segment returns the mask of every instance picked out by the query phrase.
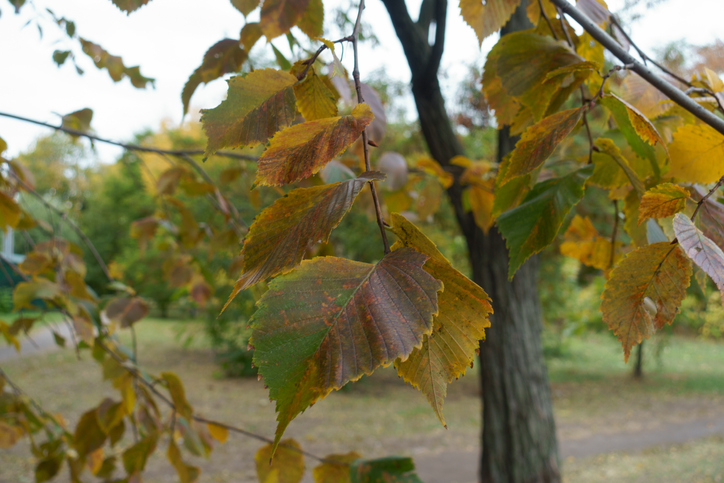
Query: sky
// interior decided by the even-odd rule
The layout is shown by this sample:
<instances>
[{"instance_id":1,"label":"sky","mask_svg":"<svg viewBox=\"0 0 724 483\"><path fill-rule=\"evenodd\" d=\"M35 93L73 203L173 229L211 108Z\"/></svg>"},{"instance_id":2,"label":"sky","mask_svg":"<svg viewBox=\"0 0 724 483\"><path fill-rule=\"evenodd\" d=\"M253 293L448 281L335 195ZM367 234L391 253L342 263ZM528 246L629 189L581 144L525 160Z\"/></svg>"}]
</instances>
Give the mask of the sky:
<instances>
[{"instance_id":1,"label":"sky","mask_svg":"<svg viewBox=\"0 0 724 483\"><path fill-rule=\"evenodd\" d=\"M35 0L16 15L7 2L0 3L0 110L58 125L60 116L86 107L95 110L92 126L99 136L116 140L130 140L133 134L148 128L156 129L165 118L175 124L182 122L181 91L188 77L201 62L204 52L222 37L236 38L246 19L226 0L155 0L128 16L107 0L74 0L70 2ZM657 47L682 38L693 44L705 44L722 37L719 23L724 16L724 0L669 0L651 10L631 26L633 40L649 54ZM24 25L47 6L57 14L73 20L80 36L100 44L111 54L121 56L126 66L140 65L142 74L156 79L155 88L142 90L132 87L127 79L115 84L106 72L96 69L89 57L80 53L77 60L86 73L80 77L70 62L58 68L50 57L55 49L66 50L74 43L46 22L42 40L35 25ZM498 40L494 37L488 38L479 49L474 32L460 17L458 3L452 0L449 4L446 46L441 66L441 83L447 96L454 94L457 83L467 74L469 65L482 66L485 54ZM380 69L393 80L409 82L410 76L405 57L381 0L368 0L363 19L373 28L381 44L375 48L363 44L360 50L360 67L363 82L366 74ZM7 143L9 157L26 150L35 139L51 132L46 128L0 117L0 135ZM192 119L199 108L214 108L226 95L226 82L217 80L198 89L192 99ZM97 144L97 157L104 162L111 162L121 154L119 148ZM421 0L407 0L414 19ZM614 12L623 6L624 0L609 0L609 7ZM325 7L348 5L346 0L326 0ZM276 47L288 52L285 38L274 40ZM350 72L352 55L345 55L342 60ZM334 23L327 17L325 26L328 30ZM252 51L264 48L262 39ZM257 12L246 20L258 20Z\"/></svg>"}]
</instances>

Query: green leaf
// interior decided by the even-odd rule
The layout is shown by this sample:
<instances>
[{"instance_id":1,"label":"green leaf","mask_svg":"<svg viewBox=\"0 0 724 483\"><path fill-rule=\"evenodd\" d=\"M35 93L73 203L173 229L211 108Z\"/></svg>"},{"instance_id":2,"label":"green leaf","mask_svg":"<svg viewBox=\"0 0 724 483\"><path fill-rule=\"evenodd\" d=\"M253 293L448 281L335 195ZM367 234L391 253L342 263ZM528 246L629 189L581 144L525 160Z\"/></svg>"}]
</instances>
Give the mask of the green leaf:
<instances>
[{"instance_id":1,"label":"green leaf","mask_svg":"<svg viewBox=\"0 0 724 483\"><path fill-rule=\"evenodd\" d=\"M292 67L291 63L274 45L270 43L278 65L285 71L289 71Z\"/></svg>"},{"instance_id":2,"label":"green leaf","mask_svg":"<svg viewBox=\"0 0 724 483\"><path fill-rule=\"evenodd\" d=\"M238 293L265 279L290 270L300 263L307 249L319 242L326 242L332 230L337 226L367 182L384 179L384 173L370 172L362 175L358 178L328 185L296 189L267 208L255 219L245 239L242 254L244 268L224 309Z\"/></svg>"},{"instance_id":3,"label":"green leaf","mask_svg":"<svg viewBox=\"0 0 724 483\"><path fill-rule=\"evenodd\" d=\"M91 409L81 416L76 426L73 439L74 448L81 457L85 456L94 451L102 447L106 439L106 434L101 427L98 421L97 413L97 409Z\"/></svg>"},{"instance_id":4,"label":"green leaf","mask_svg":"<svg viewBox=\"0 0 724 483\"><path fill-rule=\"evenodd\" d=\"M425 395L442 424L446 426L442 411L443 403L447 393L447 385L465 374L467 367L471 366L479 348L479 341L485 339L485 328L490 327L488 317L492 310L489 298L485 291L454 268L429 239L416 227L399 214L393 213L391 217L394 232L398 237L398 241L393 245L392 250L405 246L412 248L430 257L424 267L425 271L444 284L444 291L438 295L438 313L435 317L432 334L424 336L422 348L414 349L406 360L397 359L394 364L399 375L406 381Z\"/></svg>"},{"instance_id":5,"label":"green leaf","mask_svg":"<svg viewBox=\"0 0 724 483\"><path fill-rule=\"evenodd\" d=\"M708 275L714 282L724 298L724 253L721 248L703 234L686 215L677 212L673 220L673 228L679 243L689 258Z\"/></svg>"},{"instance_id":6,"label":"green leaf","mask_svg":"<svg viewBox=\"0 0 724 483\"><path fill-rule=\"evenodd\" d=\"M249 15L252 11L258 7L260 0L230 0L232 5L236 8L245 16Z\"/></svg>"},{"instance_id":7,"label":"green leaf","mask_svg":"<svg viewBox=\"0 0 724 483\"><path fill-rule=\"evenodd\" d=\"M361 457L357 452L350 452L345 454L332 454L324 457L325 461L316 466L313 470L314 483L351 483L350 474L350 464Z\"/></svg>"},{"instance_id":8,"label":"green leaf","mask_svg":"<svg viewBox=\"0 0 724 483\"><path fill-rule=\"evenodd\" d=\"M555 94L561 87L568 75L558 75L559 69L579 64L590 73L590 64L568 47L551 37L539 35L528 31L512 33L502 36L495 48L498 57L496 72L506 93L516 98L531 110L536 121L544 117ZM574 75L574 80L580 84L586 76ZM570 91L571 84L564 89ZM554 74L551 78L548 74Z\"/></svg>"},{"instance_id":9,"label":"green leaf","mask_svg":"<svg viewBox=\"0 0 724 483\"><path fill-rule=\"evenodd\" d=\"M485 2L482 0L460 0L459 6L461 14L466 23L472 27L475 32L480 45L483 40L496 32L506 23L520 3L520 0L489 0Z\"/></svg>"},{"instance_id":10,"label":"green leaf","mask_svg":"<svg viewBox=\"0 0 724 483\"><path fill-rule=\"evenodd\" d=\"M297 107L306 121L311 121L319 119L337 116L337 107L334 95L323 81L315 72L311 66L305 78L294 85L294 91L296 99Z\"/></svg>"},{"instance_id":11,"label":"green leaf","mask_svg":"<svg viewBox=\"0 0 724 483\"><path fill-rule=\"evenodd\" d=\"M547 246L555 239L566 216L572 207L576 205L583 196L585 180L592 174L593 166L589 165L563 177L549 180L537 184L520 205L500 215L497 220L498 227L506 242L509 252L509 276L511 280L519 267L532 255L539 252Z\"/></svg>"},{"instance_id":12,"label":"green leaf","mask_svg":"<svg viewBox=\"0 0 724 483\"><path fill-rule=\"evenodd\" d=\"M290 31L301 19L311 0L265 0L261 9L260 22L262 30L267 39L271 40Z\"/></svg>"},{"instance_id":13,"label":"green leaf","mask_svg":"<svg viewBox=\"0 0 724 483\"><path fill-rule=\"evenodd\" d=\"M308 36L313 39L321 37L324 32L323 26L324 22L324 6L322 0L309 0L308 5L298 23L298 27Z\"/></svg>"},{"instance_id":14,"label":"green leaf","mask_svg":"<svg viewBox=\"0 0 724 483\"><path fill-rule=\"evenodd\" d=\"M181 95L184 115L188 112L189 103L192 96L199 85L219 78L226 74L240 71L243 62L247 60L247 52L240 45L240 41L226 38L216 43L205 53L202 63L189 78L185 85Z\"/></svg>"},{"instance_id":15,"label":"green leaf","mask_svg":"<svg viewBox=\"0 0 724 483\"><path fill-rule=\"evenodd\" d=\"M653 147L658 142L668 152L666 144L661 136L651 122L636 108L614 94L608 94L603 96L599 99L599 103L605 106L612 114L623 135L635 153L641 157L649 160L656 177L660 177L660 171Z\"/></svg>"},{"instance_id":16,"label":"green leaf","mask_svg":"<svg viewBox=\"0 0 724 483\"><path fill-rule=\"evenodd\" d=\"M280 443L279 447L275 449L275 445L269 444L263 446L256 452L255 457L256 468L258 479L260 483L298 483L302 480L305 468L303 455L299 444L294 439L286 439Z\"/></svg>"},{"instance_id":17,"label":"green leaf","mask_svg":"<svg viewBox=\"0 0 724 483\"><path fill-rule=\"evenodd\" d=\"M31 302L36 299L51 300L61 295L61 290L58 285L46 279L37 279L36 281L30 282L21 282L16 285L13 291L13 310L17 311L24 308L35 309Z\"/></svg>"},{"instance_id":18,"label":"green leaf","mask_svg":"<svg viewBox=\"0 0 724 483\"><path fill-rule=\"evenodd\" d=\"M53 61L59 66L63 65L71 53L72 52L68 50L64 51L59 50L55 50L52 55Z\"/></svg>"},{"instance_id":19,"label":"green leaf","mask_svg":"<svg viewBox=\"0 0 724 483\"><path fill-rule=\"evenodd\" d=\"M543 164L553 152L559 143L575 128L586 108L585 106L580 108L565 110L548 117L527 129L516 144L515 148L511 153L506 171L499 171L497 184L502 186L518 176L522 176L531 172Z\"/></svg>"},{"instance_id":20,"label":"green leaf","mask_svg":"<svg viewBox=\"0 0 724 483\"><path fill-rule=\"evenodd\" d=\"M593 158L595 169L588 183L608 189L623 187L629 183L640 197L645 193L645 187L635 171L630 164L628 160L624 158L620 150L611 139L603 138L598 138L595 144L599 151L594 153Z\"/></svg>"},{"instance_id":21,"label":"green leaf","mask_svg":"<svg viewBox=\"0 0 724 483\"><path fill-rule=\"evenodd\" d=\"M415 472L414 462L411 458L391 456L372 460L358 460L353 463L350 469L351 483L423 483Z\"/></svg>"},{"instance_id":22,"label":"green leaf","mask_svg":"<svg viewBox=\"0 0 724 483\"><path fill-rule=\"evenodd\" d=\"M633 190L629 192L624 201L623 211L625 218L624 229L631 239L634 245L639 247L648 244L646 226L637 224L640 217L640 198L637 192Z\"/></svg>"},{"instance_id":23,"label":"green leaf","mask_svg":"<svg viewBox=\"0 0 724 483\"><path fill-rule=\"evenodd\" d=\"M258 160L258 169L255 184L271 186L287 184L309 177L324 167L333 157L342 152L357 139L374 118L372 112L368 104L358 104L350 115L316 120L294 125L281 131L271 139L269 146Z\"/></svg>"},{"instance_id":24,"label":"green leaf","mask_svg":"<svg viewBox=\"0 0 724 483\"><path fill-rule=\"evenodd\" d=\"M684 297L692 275L692 267L681 248L666 241L643 246L628 254L612 271L605 285L600 308L604 321L622 343L626 362L633 347L665 325L672 322Z\"/></svg>"},{"instance_id":25,"label":"green leaf","mask_svg":"<svg viewBox=\"0 0 724 483\"><path fill-rule=\"evenodd\" d=\"M270 69L260 69L243 76L235 76L228 80L229 87L227 97L217 108L202 111L201 121L208 138L208 142L205 155L208 156L220 149L255 145L266 142L280 129L292 123L295 117L296 105L292 85L298 80L288 73Z\"/></svg>"},{"instance_id":26,"label":"green leaf","mask_svg":"<svg viewBox=\"0 0 724 483\"><path fill-rule=\"evenodd\" d=\"M122 456L124 468L129 475L140 473L144 470L146 464L149 457L155 450L158 438L157 433L152 433L124 451Z\"/></svg>"},{"instance_id":27,"label":"green leaf","mask_svg":"<svg viewBox=\"0 0 724 483\"><path fill-rule=\"evenodd\" d=\"M90 124L93 116L93 110L86 108L68 114L63 116L61 127L83 132L87 132L91 130Z\"/></svg>"},{"instance_id":28,"label":"green leaf","mask_svg":"<svg viewBox=\"0 0 724 483\"><path fill-rule=\"evenodd\" d=\"M136 10L149 3L152 0L112 0L113 3L120 9L128 14Z\"/></svg>"},{"instance_id":29,"label":"green leaf","mask_svg":"<svg viewBox=\"0 0 724 483\"><path fill-rule=\"evenodd\" d=\"M428 257L410 248L402 248L388 254L375 265L361 263L334 257L322 257L303 262L299 268L272 281L268 290L258 302L258 309L250 322L253 332L249 343L255 347L254 362L270 391L270 398L276 402L278 425L275 440L276 445L291 420L319 399L381 366L389 365L397 358L406 359L415 347L421 347L424 335L432 331L433 315L437 313L437 294L444 286L421 268Z\"/></svg>"},{"instance_id":30,"label":"green leaf","mask_svg":"<svg viewBox=\"0 0 724 483\"><path fill-rule=\"evenodd\" d=\"M259 22L251 22L245 24L242 28L240 33L239 42L247 52L251 49L262 36L262 31Z\"/></svg>"}]
</instances>

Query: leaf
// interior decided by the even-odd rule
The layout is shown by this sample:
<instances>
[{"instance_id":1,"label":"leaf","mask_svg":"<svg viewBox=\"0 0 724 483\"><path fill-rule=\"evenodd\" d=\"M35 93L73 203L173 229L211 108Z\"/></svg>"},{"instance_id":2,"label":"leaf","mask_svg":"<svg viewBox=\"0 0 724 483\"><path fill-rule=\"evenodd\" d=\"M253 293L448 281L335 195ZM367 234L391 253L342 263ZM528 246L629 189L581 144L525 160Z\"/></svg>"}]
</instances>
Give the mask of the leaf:
<instances>
[{"instance_id":1,"label":"leaf","mask_svg":"<svg viewBox=\"0 0 724 483\"><path fill-rule=\"evenodd\" d=\"M418 195L415 203L417 212L420 218L424 220L436 213L440 206L442 194L442 187L436 178L426 178L423 182L422 188L418 191Z\"/></svg>"},{"instance_id":2,"label":"leaf","mask_svg":"<svg viewBox=\"0 0 724 483\"><path fill-rule=\"evenodd\" d=\"M686 205L686 201L689 197L689 192L685 189L677 185L670 183L662 183L645 192L640 202L638 223L639 225L648 218L664 218L672 215L685 209Z\"/></svg>"},{"instance_id":3,"label":"leaf","mask_svg":"<svg viewBox=\"0 0 724 483\"><path fill-rule=\"evenodd\" d=\"M91 130L90 124L93 116L93 110L86 108L62 116L62 121L61 128L71 129L76 131L87 132Z\"/></svg>"},{"instance_id":4,"label":"leaf","mask_svg":"<svg viewBox=\"0 0 724 483\"><path fill-rule=\"evenodd\" d=\"M423 483L414 471L415 467L412 458L391 456L372 460L358 460L352 463L350 470L351 480L352 483Z\"/></svg>"},{"instance_id":5,"label":"leaf","mask_svg":"<svg viewBox=\"0 0 724 483\"><path fill-rule=\"evenodd\" d=\"M239 38L239 42L242 46L247 52L254 46L261 37L262 33L260 25L258 22L249 22L244 25L241 30Z\"/></svg>"},{"instance_id":6,"label":"leaf","mask_svg":"<svg viewBox=\"0 0 724 483\"><path fill-rule=\"evenodd\" d=\"M227 441L229 432L227 428L216 424L211 423L207 423L207 428L211 436L220 443L224 443Z\"/></svg>"},{"instance_id":7,"label":"leaf","mask_svg":"<svg viewBox=\"0 0 724 483\"><path fill-rule=\"evenodd\" d=\"M22 211L17 203L9 196L5 192L0 192L0 229L7 232L7 227L16 228L21 219Z\"/></svg>"},{"instance_id":8,"label":"leaf","mask_svg":"<svg viewBox=\"0 0 724 483\"><path fill-rule=\"evenodd\" d=\"M15 445L17 441L21 438L24 433L23 428L16 426L12 426L0 420L0 449L8 449Z\"/></svg>"},{"instance_id":9,"label":"leaf","mask_svg":"<svg viewBox=\"0 0 724 483\"><path fill-rule=\"evenodd\" d=\"M686 215L677 212L673 220L673 224L674 232L679 243L689 258L699 267L710 276L717 286L724 300L724 253L721 248L703 234Z\"/></svg>"},{"instance_id":10,"label":"leaf","mask_svg":"<svg viewBox=\"0 0 724 483\"><path fill-rule=\"evenodd\" d=\"M606 188L618 188L630 183L639 196L643 195L645 191L645 187L632 167L627 159L624 158L620 150L611 139L604 138L600 138L595 141L595 146L598 147L599 153L605 155L602 160L602 156L594 154L594 159L595 167L594 172L589 181L592 184ZM614 163L611 163L606 157L610 158Z\"/></svg>"},{"instance_id":11,"label":"leaf","mask_svg":"<svg viewBox=\"0 0 724 483\"><path fill-rule=\"evenodd\" d=\"M324 243L328 240L331 231L335 228L352 205L356 197L368 181L384 179L384 174L377 172L368 172L358 178L328 185L296 189L267 208L255 219L245 239L242 254L244 266L241 276L236 283L233 291L224 307L223 311L238 293L261 281L292 269L300 263L307 249L319 242Z\"/></svg>"},{"instance_id":12,"label":"leaf","mask_svg":"<svg viewBox=\"0 0 724 483\"><path fill-rule=\"evenodd\" d=\"M623 210L625 218L624 228L626 232L631 238L635 245L640 247L648 244L647 237L647 228L638 224L640 203L640 198L636 191L632 191L629 192L624 201L624 205Z\"/></svg>"},{"instance_id":13,"label":"leaf","mask_svg":"<svg viewBox=\"0 0 724 483\"><path fill-rule=\"evenodd\" d=\"M256 9L260 2L260 0L230 0L232 5L238 10L245 16L249 15L254 9Z\"/></svg>"},{"instance_id":14,"label":"leaf","mask_svg":"<svg viewBox=\"0 0 724 483\"><path fill-rule=\"evenodd\" d=\"M200 474L200 468L187 464L183 461L181 453L172 438L169 444L167 454L167 458L175 469L178 475L180 483L191 483L196 482Z\"/></svg>"},{"instance_id":15,"label":"leaf","mask_svg":"<svg viewBox=\"0 0 724 483\"><path fill-rule=\"evenodd\" d=\"M673 137L673 141L669 147L670 157L670 169L667 176L679 179L686 182L708 184L718 181L724 173L724 137L712 128L702 124L687 124L678 128Z\"/></svg>"},{"instance_id":16,"label":"leaf","mask_svg":"<svg viewBox=\"0 0 724 483\"><path fill-rule=\"evenodd\" d=\"M500 48L497 43L487 55L482 78L483 93L490 108L494 111L497 122L500 126L506 125L510 125L513 121L521 106L518 100L506 92L503 86L502 81L497 74L497 63L502 45Z\"/></svg>"},{"instance_id":17,"label":"leaf","mask_svg":"<svg viewBox=\"0 0 724 483\"><path fill-rule=\"evenodd\" d=\"M109 319L119 324L123 328L130 327L147 316L149 311L149 307L143 299L139 297L118 297L111 300L105 307L104 312Z\"/></svg>"},{"instance_id":18,"label":"leaf","mask_svg":"<svg viewBox=\"0 0 724 483\"><path fill-rule=\"evenodd\" d=\"M271 186L288 184L315 174L335 156L342 152L358 138L367 125L371 123L374 115L367 104L359 104L354 109L351 115L317 120L291 126L277 133L271 140L269 146L259 159L255 184Z\"/></svg>"},{"instance_id":19,"label":"leaf","mask_svg":"<svg viewBox=\"0 0 724 483\"><path fill-rule=\"evenodd\" d=\"M333 94L326 85L315 72L313 67L311 67L304 79L295 84L293 88L296 99L296 104L305 121L310 121L337 116L337 107L335 98Z\"/></svg>"},{"instance_id":20,"label":"leaf","mask_svg":"<svg viewBox=\"0 0 724 483\"><path fill-rule=\"evenodd\" d=\"M159 377L166 381L168 389L174 403L177 413L188 420L191 420L193 416L193 409L186 399L185 392L182 382L174 372L162 372Z\"/></svg>"},{"instance_id":21,"label":"leaf","mask_svg":"<svg viewBox=\"0 0 724 483\"><path fill-rule=\"evenodd\" d=\"M202 111L201 121L208 139L205 155L207 157L220 149L254 145L266 143L277 131L293 122L296 109L292 85L298 80L288 73L270 69L259 69L244 76L235 76L228 80L229 87L227 97L217 108Z\"/></svg>"},{"instance_id":22,"label":"leaf","mask_svg":"<svg viewBox=\"0 0 724 483\"><path fill-rule=\"evenodd\" d=\"M493 192L494 186L494 180L490 179L487 183L476 183L469 186L468 192L470 203L473 213L476 225L480 228L486 236L494 223L493 210L495 196Z\"/></svg>"},{"instance_id":23,"label":"leaf","mask_svg":"<svg viewBox=\"0 0 724 483\"><path fill-rule=\"evenodd\" d=\"M441 184L443 188L448 189L453 183L454 179L451 173L445 171L439 163L433 159L428 157L422 157L416 161L416 167L423 170L426 173L435 176Z\"/></svg>"},{"instance_id":24,"label":"leaf","mask_svg":"<svg viewBox=\"0 0 724 483\"><path fill-rule=\"evenodd\" d=\"M540 4L538 1L529 1L526 9L526 13L528 18L533 25L538 25L539 21L544 20L541 14L541 6L550 20L551 19L555 19L557 15L556 7L548 0L542 0Z\"/></svg>"},{"instance_id":25,"label":"leaf","mask_svg":"<svg viewBox=\"0 0 724 483\"><path fill-rule=\"evenodd\" d=\"M599 103L605 106L612 114L619 128L631 147L637 155L649 160L656 176L659 176L660 170L654 153L653 146L658 142L669 154L663 139L651 122L636 108L614 94L608 94L603 96L599 99Z\"/></svg>"},{"instance_id":26,"label":"leaf","mask_svg":"<svg viewBox=\"0 0 724 483\"><path fill-rule=\"evenodd\" d=\"M511 154L507 171L499 173L497 183L503 185L515 178L529 173L544 163L547 158L551 155L557 146L574 128L581 118L586 107L582 107L559 112L542 120L538 123L528 128L523 134Z\"/></svg>"},{"instance_id":27,"label":"leaf","mask_svg":"<svg viewBox=\"0 0 724 483\"><path fill-rule=\"evenodd\" d=\"M698 216L699 226L705 236L713 240L720 247L724 246L724 206L711 197L702 203ZM690 187L691 194L697 193L698 199L702 199L706 195L706 191L701 191L696 187Z\"/></svg>"},{"instance_id":28,"label":"leaf","mask_svg":"<svg viewBox=\"0 0 724 483\"><path fill-rule=\"evenodd\" d=\"M128 14L129 14L149 3L152 0L112 0L113 3L120 9Z\"/></svg>"},{"instance_id":29,"label":"leaf","mask_svg":"<svg viewBox=\"0 0 724 483\"><path fill-rule=\"evenodd\" d=\"M240 46L240 41L232 39L224 38L210 47L204 55L202 63L191 75L185 85L182 92L183 114L187 113L191 97L199 85L219 78L226 74L240 71L243 62L248 58L247 52Z\"/></svg>"},{"instance_id":30,"label":"leaf","mask_svg":"<svg viewBox=\"0 0 724 483\"><path fill-rule=\"evenodd\" d=\"M604 321L621 342L624 350L624 360L628 361L631 349L663 326L672 322L685 295L692 273L691 263L686 257L680 247L665 241L641 247L630 253L612 270L609 280L605 284L600 308Z\"/></svg>"},{"instance_id":31,"label":"leaf","mask_svg":"<svg viewBox=\"0 0 724 483\"><path fill-rule=\"evenodd\" d=\"M274 45L270 43L278 65L284 71L289 71L292 67L291 63Z\"/></svg>"},{"instance_id":32,"label":"leaf","mask_svg":"<svg viewBox=\"0 0 724 483\"><path fill-rule=\"evenodd\" d=\"M324 457L325 461L316 466L312 472L315 483L351 483L350 474L350 464L361 457L357 452L350 452L345 454L332 454Z\"/></svg>"},{"instance_id":33,"label":"leaf","mask_svg":"<svg viewBox=\"0 0 724 483\"><path fill-rule=\"evenodd\" d=\"M313 39L323 36L324 31L323 27L324 21L324 6L322 0L309 0L308 5L298 23L298 27L308 36Z\"/></svg>"},{"instance_id":34,"label":"leaf","mask_svg":"<svg viewBox=\"0 0 724 483\"><path fill-rule=\"evenodd\" d=\"M265 0L261 8L260 21L262 30L267 39L271 40L290 31L301 19L311 0Z\"/></svg>"},{"instance_id":35,"label":"leaf","mask_svg":"<svg viewBox=\"0 0 724 483\"><path fill-rule=\"evenodd\" d=\"M141 473L144 469L147 461L149 457L155 450L158 438L157 433L151 433L143 439L138 442L124 451L122 456L124 468L129 475L136 473Z\"/></svg>"},{"instance_id":36,"label":"leaf","mask_svg":"<svg viewBox=\"0 0 724 483\"><path fill-rule=\"evenodd\" d=\"M599 235L597 231L588 217L583 218L579 215L575 215L563 236L563 241L560 246L560 250L561 254L578 260L585 265L602 270L611 269L611 255L612 245L610 240ZM619 256L615 253L613 261L614 266L617 263Z\"/></svg>"},{"instance_id":37,"label":"leaf","mask_svg":"<svg viewBox=\"0 0 724 483\"><path fill-rule=\"evenodd\" d=\"M99 424L96 409L91 409L83 414L80 418L76 426L73 438L73 444L75 449L81 457L85 456L102 447L106 439L106 435Z\"/></svg>"},{"instance_id":38,"label":"leaf","mask_svg":"<svg viewBox=\"0 0 724 483\"><path fill-rule=\"evenodd\" d=\"M299 444L294 439L286 439L278 446L271 444L264 445L256 452L255 457L257 475L260 483L298 483L302 480L305 468L303 455Z\"/></svg>"},{"instance_id":39,"label":"leaf","mask_svg":"<svg viewBox=\"0 0 724 483\"><path fill-rule=\"evenodd\" d=\"M593 167L589 165L566 176L545 181L537 184L520 205L500 215L497 220L498 228L505 239L509 252L509 277L511 280L519 267L532 255L539 252L547 246L555 239L566 216L572 207L583 197L585 180L592 174Z\"/></svg>"},{"instance_id":40,"label":"leaf","mask_svg":"<svg viewBox=\"0 0 724 483\"><path fill-rule=\"evenodd\" d=\"M488 0L484 3L483 0L460 0L460 12L466 23L472 27L476 34L480 45L482 45L483 40L489 36L495 33L506 23L520 3L520 0Z\"/></svg>"},{"instance_id":41,"label":"leaf","mask_svg":"<svg viewBox=\"0 0 724 483\"><path fill-rule=\"evenodd\" d=\"M13 310L17 311L24 308L35 309L31 302L36 299L51 300L61 295L61 289L58 285L46 279L37 279L36 281L30 282L21 282L16 285L13 291Z\"/></svg>"},{"instance_id":42,"label":"leaf","mask_svg":"<svg viewBox=\"0 0 724 483\"><path fill-rule=\"evenodd\" d=\"M253 333L249 343L255 348L254 363L270 389L270 399L277 401L278 423L275 440L276 445L291 420L312 404L334 390L400 358L405 360L415 347L421 347L423 336L432 330L433 315L437 313L437 293L444 287L421 268L428 257L407 247L388 254L374 265L332 257L321 257L303 262L297 270L273 280L257 304L258 308L250 323Z\"/></svg>"},{"instance_id":43,"label":"leaf","mask_svg":"<svg viewBox=\"0 0 724 483\"><path fill-rule=\"evenodd\" d=\"M52 266L52 259L44 253L34 252L30 252L25 257L18 267L21 272L27 275L32 275L30 276L38 275L42 273Z\"/></svg>"},{"instance_id":44,"label":"leaf","mask_svg":"<svg viewBox=\"0 0 724 483\"><path fill-rule=\"evenodd\" d=\"M485 328L490 327L488 316L493 310L488 296L483 289L452 267L448 260L440 253L432 241L428 238L415 226L399 214L393 212L391 216L393 232L398 236L398 240L391 248L395 250L403 246L412 248L429 257L423 269L444 284L444 291L438 295L438 313L435 317L432 334L423 336L422 348L414 349L406 360L397 359L394 365L401 377L425 395L442 424L446 426L442 411L443 403L447 393L447 385L465 374L467 367L471 366L479 347L479 341L485 339Z\"/></svg>"},{"instance_id":45,"label":"leaf","mask_svg":"<svg viewBox=\"0 0 724 483\"><path fill-rule=\"evenodd\" d=\"M137 88L146 88L149 83L153 86L155 80L141 75L139 67L126 67L120 57L112 55L99 45L87 40L83 38L78 38L84 53L93 60L97 68L102 69L106 69L114 82L118 82L124 78L128 78L132 85Z\"/></svg>"},{"instance_id":46,"label":"leaf","mask_svg":"<svg viewBox=\"0 0 724 483\"><path fill-rule=\"evenodd\" d=\"M494 49L497 55L496 74L501 80L502 86L507 94L516 98L531 111L536 122L542 119L546 114L556 93L562 88L564 81L569 77L563 70L561 75L554 74L552 78L548 76L559 69L581 64L586 74L572 76L574 80L563 89L568 92L582 82L590 73L591 65L567 46L549 36L539 35L529 31L525 31L503 35ZM558 99L557 103L562 103L565 99Z\"/></svg>"}]
</instances>

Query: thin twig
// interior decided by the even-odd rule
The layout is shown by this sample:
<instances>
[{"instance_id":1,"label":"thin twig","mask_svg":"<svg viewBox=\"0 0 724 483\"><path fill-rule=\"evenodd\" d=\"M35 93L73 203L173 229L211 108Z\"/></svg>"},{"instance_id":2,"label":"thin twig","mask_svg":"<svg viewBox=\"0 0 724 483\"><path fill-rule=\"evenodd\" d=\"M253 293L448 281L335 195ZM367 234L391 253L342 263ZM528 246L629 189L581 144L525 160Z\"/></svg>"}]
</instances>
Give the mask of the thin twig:
<instances>
[{"instance_id":1,"label":"thin twig","mask_svg":"<svg viewBox=\"0 0 724 483\"><path fill-rule=\"evenodd\" d=\"M609 264L609 268L613 268L615 259L616 243L617 234L619 221L619 213L618 200L613 200L614 210L614 223L611 238L611 252Z\"/></svg>"},{"instance_id":2,"label":"thin twig","mask_svg":"<svg viewBox=\"0 0 724 483\"><path fill-rule=\"evenodd\" d=\"M724 182L724 176L722 176L717 182L714 186L702 199L697 202L697 206L690 219L693 222L701 207L713 194Z\"/></svg>"},{"instance_id":3,"label":"thin twig","mask_svg":"<svg viewBox=\"0 0 724 483\"><path fill-rule=\"evenodd\" d=\"M365 7L365 0L360 0L358 13L352 37L352 41L354 54L354 64L353 77L358 100L358 105L364 102L363 96L361 90L358 56L358 50L359 32L362 13ZM374 181L370 180L370 187L375 209L376 217L383 241L385 255L390 253L390 248L385 229L385 223L382 217L380 202ZM365 164L365 168L367 172L371 171L371 165L369 155L369 150L367 130L365 128L362 132L363 149Z\"/></svg>"},{"instance_id":4,"label":"thin twig","mask_svg":"<svg viewBox=\"0 0 724 483\"><path fill-rule=\"evenodd\" d=\"M554 39L559 40L559 39L553 27L553 25L546 12L542 4L542 0L538 0L538 2L541 14L544 18L548 25L554 38Z\"/></svg>"},{"instance_id":5,"label":"thin twig","mask_svg":"<svg viewBox=\"0 0 724 483\"><path fill-rule=\"evenodd\" d=\"M166 154L178 156L185 155L200 155L206 152L202 150L168 150L142 146L114 141L87 133L85 132L67 128L8 113L0 112L0 116L18 120L46 127L73 135L83 137L95 141L107 144L118 146L130 151L145 152L161 154ZM257 161L258 157L225 151L216 151L215 155L244 160L253 161Z\"/></svg>"}]
</instances>

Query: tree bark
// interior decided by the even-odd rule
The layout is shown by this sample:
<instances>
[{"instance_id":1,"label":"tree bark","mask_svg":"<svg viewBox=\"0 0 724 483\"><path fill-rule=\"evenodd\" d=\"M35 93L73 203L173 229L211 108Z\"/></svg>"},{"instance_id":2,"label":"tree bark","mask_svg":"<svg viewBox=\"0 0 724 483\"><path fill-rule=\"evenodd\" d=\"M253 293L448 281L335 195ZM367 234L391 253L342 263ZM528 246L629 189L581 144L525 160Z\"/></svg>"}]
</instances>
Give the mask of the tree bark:
<instances>
[{"instance_id":1,"label":"tree bark","mask_svg":"<svg viewBox=\"0 0 724 483\"><path fill-rule=\"evenodd\" d=\"M557 444L547 375L540 341L541 315L537 291L537 258L533 257L519 269L513 282L507 281L508 255L504 240L494 227L486 236L475 223L471 213L464 211L462 200L462 188L456 179L448 194L467 244L473 273L472 278L490 295L495 313L491 317L491 326L487 331L487 340L480 344L481 377L483 408L482 447L480 473L480 482L560 482ZM432 46L428 45L426 28L410 19L404 0L382 0L387 9L410 66L412 90L419 116L421 129L432 157L447 169L455 172L456 167L448 162L454 156L464 154L446 111L436 72L442 54L447 1L435 0L433 20L436 24L436 43ZM524 1L502 33L529 28ZM516 140L510 137L506 127L499 131L498 160L513 149Z\"/></svg>"},{"instance_id":2,"label":"tree bark","mask_svg":"<svg viewBox=\"0 0 724 483\"><path fill-rule=\"evenodd\" d=\"M637 350L636 363L634 367L633 374L634 379L641 379L643 376L643 348L644 342L643 340L638 346Z\"/></svg>"}]
</instances>

